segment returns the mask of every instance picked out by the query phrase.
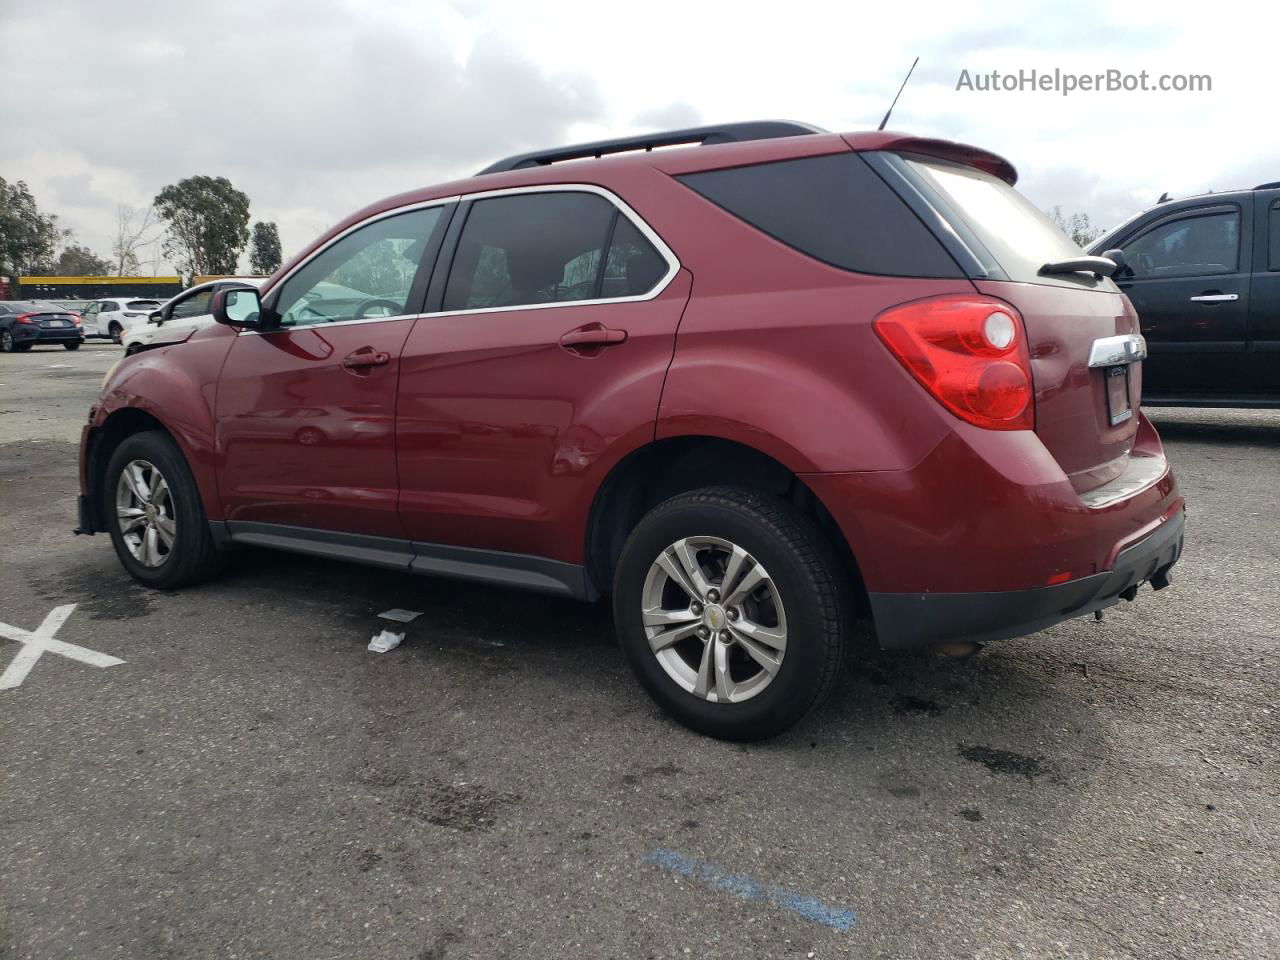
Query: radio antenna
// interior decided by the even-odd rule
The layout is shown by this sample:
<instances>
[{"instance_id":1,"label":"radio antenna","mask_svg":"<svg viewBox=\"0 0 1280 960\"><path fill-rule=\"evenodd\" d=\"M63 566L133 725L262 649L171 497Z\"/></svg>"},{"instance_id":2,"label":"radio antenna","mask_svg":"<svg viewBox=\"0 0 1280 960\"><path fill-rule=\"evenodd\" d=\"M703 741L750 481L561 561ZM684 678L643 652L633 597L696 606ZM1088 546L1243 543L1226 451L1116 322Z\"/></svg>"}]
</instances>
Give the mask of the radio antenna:
<instances>
[{"instance_id":1,"label":"radio antenna","mask_svg":"<svg viewBox=\"0 0 1280 960\"><path fill-rule=\"evenodd\" d=\"M914 61L897 93L879 126L877 130L884 130L892 112L900 96L915 68L919 61L918 55Z\"/></svg>"}]
</instances>

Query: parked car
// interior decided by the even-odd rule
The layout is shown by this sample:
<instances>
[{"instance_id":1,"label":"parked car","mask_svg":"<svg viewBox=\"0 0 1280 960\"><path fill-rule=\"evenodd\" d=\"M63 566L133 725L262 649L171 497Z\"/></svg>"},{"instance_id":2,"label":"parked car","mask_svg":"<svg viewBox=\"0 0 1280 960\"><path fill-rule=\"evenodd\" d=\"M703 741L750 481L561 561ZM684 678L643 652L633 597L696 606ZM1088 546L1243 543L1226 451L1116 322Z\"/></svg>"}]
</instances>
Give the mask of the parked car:
<instances>
[{"instance_id":1,"label":"parked car","mask_svg":"<svg viewBox=\"0 0 1280 960\"><path fill-rule=\"evenodd\" d=\"M112 297L90 302L83 315L87 335L111 339L114 343L121 343L124 333L145 322L150 313L160 307L160 302L153 299Z\"/></svg>"},{"instance_id":2,"label":"parked car","mask_svg":"<svg viewBox=\"0 0 1280 960\"><path fill-rule=\"evenodd\" d=\"M215 291L227 286L261 285L265 278L247 277L221 279L196 285L161 305L149 314L147 323L134 326L128 329L122 340L127 355L155 346L183 341L196 330L215 323L209 311L209 301Z\"/></svg>"},{"instance_id":3,"label":"parked car","mask_svg":"<svg viewBox=\"0 0 1280 960\"><path fill-rule=\"evenodd\" d=\"M1101 237L1089 249L1096 254L1119 248L1124 263L1114 278L1136 307L1151 356L1145 366L1143 402L1150 405L1280 407L1280 182L1271 182L1249 190L1216 193L1160 203Z\"/></svg>"},{"instance_id":4,"label":"parked car","mask_svg":"<svg viewBox=\"0 0 1280 960\"><path fill-rule=\"evenodd\" d=\"M610 595L621 645L642 686L680 722L715 736L747 740L776 734L806 715L836 681L859 620L885 649L949 647L1020 635L1136 597L1140 584L1163 588L1183 543L1183 502L1156 432L1138 405L1144 349L1133 308L1106 275L1115 265L1084 254L1016 192L1010 163L977 147L892 133L828 134L802 124L765 122L685 130L511 157L468 179L400 195L360 210L314 242L264 287L217 290L209 305L217 322L177 344L125 357L108 377L82 436L80 532L108 532L124 568L144 585L169 589L213 577L234 545L253 544L591 600Z\"/></svg>"},{"instance_id":5,"label":"parked car","mask_svg":"<svg viewBox=\"0 0 1280 960\"><path fill-rule=\"evenodd\" d=\"M0 352L8 353L29 351L33 347L39 345L60 345L69 350L77 350L84 341L81 316L53 305L26 301L0 301Z\"/></svg>"}]
</instances>

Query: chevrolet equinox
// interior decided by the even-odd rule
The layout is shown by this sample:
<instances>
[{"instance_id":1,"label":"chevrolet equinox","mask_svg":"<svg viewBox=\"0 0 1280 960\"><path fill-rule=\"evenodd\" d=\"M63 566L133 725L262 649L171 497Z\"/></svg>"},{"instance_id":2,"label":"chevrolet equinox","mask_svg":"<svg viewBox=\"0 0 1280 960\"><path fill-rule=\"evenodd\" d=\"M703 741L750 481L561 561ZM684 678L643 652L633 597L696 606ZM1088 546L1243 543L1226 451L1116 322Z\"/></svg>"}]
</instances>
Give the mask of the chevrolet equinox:
<instances>
[{"instance_id":1,"label":"chevrolet equinox","mask_svg":"<svg viewBox=\"0 0 1280 960\"><path fill-rule=\"evenodd\" d=\"M1112 281L1113 261L1085 255L1014 189L1016 170L1003 158L972 146L887 132L834 135L803 124L768 121L670 132L512 156L467 179L387 198L341 221L258 289L222 287L210 302L217 323L124 359L107 376L82 438L79 532L108 532L124 568L141 583L166 590L211 578L232 546L247 544L610 602L624 654L647 693L680 722L718 738L753 739L780 733L811 711L837 680L857 622L883 649L930 648L1019 636L1133 598L1142 583L1163 588L1182 547L1185 508L1156 432L1139 407L1145 345L1133 307Z\"/></svg>"}]
</instances>

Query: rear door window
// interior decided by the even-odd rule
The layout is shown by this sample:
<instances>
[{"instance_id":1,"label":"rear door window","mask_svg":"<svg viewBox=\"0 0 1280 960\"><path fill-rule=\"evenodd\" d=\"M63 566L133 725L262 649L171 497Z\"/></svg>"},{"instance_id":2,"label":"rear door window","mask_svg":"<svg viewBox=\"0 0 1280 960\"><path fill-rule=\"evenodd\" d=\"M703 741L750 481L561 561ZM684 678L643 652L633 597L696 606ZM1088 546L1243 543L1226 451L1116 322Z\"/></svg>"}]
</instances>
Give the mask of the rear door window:
<instances>
[{"instance_id":1,"label":"rear door window","mask_svg":"<svg viewBox=\"0 0 1280 960\"><path fill-rule=\"evenodd\" d=\"M671 266L638 227L603 195L577 191L518 193L475 201L467 217L449 273L443 304L444 311L508 308L647 295L666 276Z\"/></svg>"},{"instance_id":2,"label":"rear door window","mask_svg":"<svg viewBox=\"0 0 1280 960\"><path fill-rule=\"evenodd\" d=\"M914 213L857 154L849 152L689 174L679 177L680 181L718 206L787 245L829 265L861 273L925 277L962 277L958 265Z\"/></svg>"},{"instance_id":3,"label":"rear door window","mask_svg":"<svg viewBox=\"0 0 1280 960\"><path fill-rule=\"evenodd\" d=\"M1127 268L1135 279L1149 279L1205 276L1234 273L1238 268L1240 233L1240 214L1237 209L1204 215L1183 217L1159 223L1126 244L1124 248Z\"/></svg>"}]
</instances>

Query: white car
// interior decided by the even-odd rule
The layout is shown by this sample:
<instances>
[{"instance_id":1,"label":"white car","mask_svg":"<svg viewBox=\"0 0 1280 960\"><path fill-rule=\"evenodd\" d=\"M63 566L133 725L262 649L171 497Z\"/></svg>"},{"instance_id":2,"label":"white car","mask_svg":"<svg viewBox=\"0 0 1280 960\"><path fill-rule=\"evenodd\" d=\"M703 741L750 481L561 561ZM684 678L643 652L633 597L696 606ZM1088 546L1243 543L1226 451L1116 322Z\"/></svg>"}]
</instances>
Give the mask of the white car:
<instances>
[{"instance_id":1,"label":"white car","mask_svg":"<svg viewBox=\"0 0 1280 960\"><path fill-rule=\"evenodd\" d=\"M138 326L144 325L149 314L160 307L160 301L152 299L112 297L91 301L82 313L84 332L87 337L99 337L110 338L113 342L120 343L124 334Z\"/></svg>"},{"instance_id":2,"label":"white car","mask_svg":"<svg viewBox=\"0 0 1280 960\"><path fill-rule=\"evenodd\" d=\"M157 303L145 322L130 328L123 337L126 356L147 348L186 340L194 330L211 325L215 322L209 311L209 305L214 291L225 286L261 285L267 278L260 277L222 278L194 286L161 305Z\"/></svg>"}]
</instances>

